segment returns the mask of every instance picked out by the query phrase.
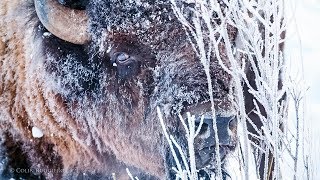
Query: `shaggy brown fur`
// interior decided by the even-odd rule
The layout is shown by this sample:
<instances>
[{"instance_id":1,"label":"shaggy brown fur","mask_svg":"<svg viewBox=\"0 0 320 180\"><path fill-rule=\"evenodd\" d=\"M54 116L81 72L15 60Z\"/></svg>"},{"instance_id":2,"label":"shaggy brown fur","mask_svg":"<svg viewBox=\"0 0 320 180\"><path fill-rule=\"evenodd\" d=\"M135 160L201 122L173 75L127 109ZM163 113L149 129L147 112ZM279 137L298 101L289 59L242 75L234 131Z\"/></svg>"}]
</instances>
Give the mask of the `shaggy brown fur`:
<instances>
[{"instance_id":1,"label":"shaggy brown fur","mask_svg":"<svg viewBox=\"0 0 320 180\"><path fill-rule=\"evenodd\" d=\"M0 35L1 39L0 44L0 112L0 119L1 133L10 132L10 138L4 137L8 143L23 142L22 148L24 152L27 152L29 161L32 162L31 167L39 169L62 169L66 172L103 172L107 171L125 174L123 166L120 162L113 160L110 166L104 164L109 160L102 160L101 155L108 159L115 159L115 156L128 162L133 162L132 164L139 167L145 167L145 170L159 176L163 175L163 163L161 163L162 156L161 152L153 154L147 153L158 151L152 145L143 147L138 145L134 146L130 146L131 142L139 133L144 134L157 133L152 131L148 132L137 131L131 136L127 135L125 131L119 131L113 130L113 127L105 127L105 125L97 125L97 133L103 134L102 139L109 141L108 144L112 143L112 147L114 155L109 155L107 148L103 153L99 152L93 147L94 145L85 144L81 139L88 136L81 131L83 124L79 124L74 118L69 115L62 99L53 93L44 91L42 80L36 76L44 73L41 67L31 67L36 65L31 63L31 56L38 56L37 54L33 54L32 50L38 48L36 43L32 43L34 36L33 28L36 22L31 20L26 8L28 2L16 0L11 1L1 1L0 6L1 15L0 24ZM39 140L32 137L31 130L33 126L37 126L45 132L45 136ZM44 175L49 179L54 178L59 179L63 174L49 173ZM130 126L134 129L140 128L132 122ZM153 139L156 144L160 144L159 140ZM19 14L24 11L23 15ZM63 123L58 122L67 122L67 124Z\"/></svg>"}]
</instances>

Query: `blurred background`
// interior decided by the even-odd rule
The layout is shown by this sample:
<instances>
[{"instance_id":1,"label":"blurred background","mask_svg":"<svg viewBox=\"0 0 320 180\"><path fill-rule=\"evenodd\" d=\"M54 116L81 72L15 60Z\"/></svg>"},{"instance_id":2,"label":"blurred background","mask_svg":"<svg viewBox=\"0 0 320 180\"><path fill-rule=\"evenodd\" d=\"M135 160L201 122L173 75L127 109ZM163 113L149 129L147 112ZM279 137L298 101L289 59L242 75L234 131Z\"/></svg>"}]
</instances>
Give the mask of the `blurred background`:
<instances>
[{"instance_id":1,"label":"blurred background","mask_svg":"<svg viewBox=\"0 0 320 180\"><path fill-rule=\"evenodd\" d=\"M319 36L320 30L320 0L291 0L286 2L286 13L288 20L288 25L286 46L285 55L287 60L289 60L289 65L288 72L294 81L293 86L297 89L303 90L306 89L301 106L305 108L300 109L300 121L304 121L304 126L300 126L301 138L305 140L304 143L300 143L300 155L298 160L299 164L297 174L298 172L298 179L307 179L303 159L305 157L309 154L309 159L311 163L310 172L310 179L320 179L320 98L320 40ZM291 103L288 122L289 120L290 129L296 128L295 115L293 103ZM291 174L293 166L292 162L284 162L287 166L285 172ZM292 179L289 175L282 178L284 179Z\"/></svg>"}]
</instances>

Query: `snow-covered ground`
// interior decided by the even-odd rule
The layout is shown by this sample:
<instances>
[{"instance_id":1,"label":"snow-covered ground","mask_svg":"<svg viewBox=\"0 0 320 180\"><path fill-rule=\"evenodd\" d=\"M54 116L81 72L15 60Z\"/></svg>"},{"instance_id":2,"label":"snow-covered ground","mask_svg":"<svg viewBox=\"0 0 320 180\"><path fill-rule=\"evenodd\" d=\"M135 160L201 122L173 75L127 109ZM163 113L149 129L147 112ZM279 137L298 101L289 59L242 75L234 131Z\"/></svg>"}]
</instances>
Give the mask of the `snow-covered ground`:
<instances>
[{"instance_id":1,"label":"snow-covered ground","mask_svg":"<svg viewBox=\"0 0 320 180\"><path fill-rule=\"evenodd\" d=\"M306 95L304 117L306 126L305 131L307 142L306 144L300 144L304 146L300 150L310 153L312 164L310 178L313 179L320 179L320 156L319 152L320 148L320 93L320 49L319 38L320 26L319 22L320 16L320 0L295 0L293 1L286 1L287 5L287 12L289 19L289 27L287 32L286 51L286 58L291 61L290 67L292 75L296 75L299 74L297 79L301 79L304 78L306 86L309 88ZM306 179L306 177L303 173L302 159L300 159L300 165L298 169L298 179ZM290 121L294 115L293 111L289 111ZM301 88L303 83L297 86L296 88ZM302 61L302 66L303 70L299 69ZM298 68L300 72L294 72ZM304 77L301 76L302 73Z\"/></svg>"}]
</instances>

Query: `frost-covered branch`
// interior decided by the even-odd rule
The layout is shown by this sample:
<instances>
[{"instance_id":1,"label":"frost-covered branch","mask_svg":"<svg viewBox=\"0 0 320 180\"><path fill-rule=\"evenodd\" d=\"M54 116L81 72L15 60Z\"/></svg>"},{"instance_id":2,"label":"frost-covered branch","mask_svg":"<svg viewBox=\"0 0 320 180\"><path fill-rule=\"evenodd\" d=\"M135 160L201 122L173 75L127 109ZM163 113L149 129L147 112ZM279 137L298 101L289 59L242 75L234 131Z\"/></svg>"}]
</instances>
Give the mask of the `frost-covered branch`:
<instances>
[{"instance_id":1,"label":"frost-covered branch","mask_svg":"<svg viewBox=\"0 0 320 180\"><path fill-rule=\"evenodd\" d=\"M210 63L212 59L216 59L224 70L233 77L234 86L235 104L239 111L238 113L242 129L240 137L240 144L242 148L243 157L244 179L248 179L249 175L249 164L252 151L249 146L251 146L258 151L257 155L260 162L256 162L258 167L264 162L264 174L260 174L260 178L265 179L273 178L277 179L281 178L279 165L281 157L281 142L283 135L280 125L282 124L287 105L284 99L287 89L287 85L284 80L281 84L280 81L285 65L282 50L282 44L284 41L284 32L286 28L286 22L284 18L283 4L283 0L270 0L260 1L238 0L223 0L201 1L189 0L183 2L194 5L186 7L180 4L175 0L170 0L173 10L185 29L191 43L203 66L207 76L209 93L212 104L212 112L214 118L215 116L212 92L212 85L210 75ZM244 86L248 87L248 93L252 96L253 106L252 110L247 111L245 105ZM218 171L220 168L219 147L217 146L215 159ZM230 33L230 27L236 29L237 33L235 43L232 39ZM247 122L251 124L257 133L247 132ZM215 120L213 117L213 130L218 133ZM248 135L255 138L255 142L249 143ZM215 133L216 145L219 145L217 133ZM263 125L261 127L256 125L257 121ZM221 179L221 171L217 174ZM270 172L273 171L272 178ZM264 153L264 159L261 157ZM188 17L192 14L192 18ZM253 117L257 119L250 119ZM270 168L274 166L273 170Z\"/></svg>"},{"instance_id":2,"label":"frost-covered branch","mask_svg":"<svg viewBox=\"0 0 320 180\"><path fill-rule=\"evenodd\" d=\"M186 133L185 136L187 140L187 148L188 152L186 155L182 148L178 143L173 136L168 134L166 128L162 114L159 107L157 109L158 116L165 136L167 141L169 144L170 150L176 163L177 167L172 167L176 172L176 174L177 178L181 178L183 180L196 180L198 179L198 175L197 173L195 153L194 141L196 137L199 133L203 123L204 117L203 115L201 118L200 123L198 127L196 129L195 120L195 116L193 116L189 113L187 113L187 124L186 124L184 119L180 114L179 117L180 121L182 124L184 128ZM179 160L178 155L182 159L183 167ZM175 147L176 148L178 152L175 151Z\"/></svg>"}]
</instances>

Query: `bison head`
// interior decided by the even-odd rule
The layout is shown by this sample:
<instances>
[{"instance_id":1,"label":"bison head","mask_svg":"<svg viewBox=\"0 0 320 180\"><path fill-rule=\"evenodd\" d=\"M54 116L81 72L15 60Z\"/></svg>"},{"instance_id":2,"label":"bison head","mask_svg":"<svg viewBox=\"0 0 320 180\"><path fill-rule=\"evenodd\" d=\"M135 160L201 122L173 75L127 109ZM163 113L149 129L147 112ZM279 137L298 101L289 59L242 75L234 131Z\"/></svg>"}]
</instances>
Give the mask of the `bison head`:
<instances>
[{"instance_id":1,"label":"bison head","mask_svg":"<svg viewBox=\"0 0 320 180\"><path fill-rule=\"evenodd\" d=\"M31 142L24 140L30 146L36 145L42 147L51 143L54 148L49 148L60 160L54 165L64 168L64 176L84 176L81 171L93 176L102 175L110 176L115 172L117 177L125 173L125 168L129 167L132 173L158 177L168 176L174 163L158 119L156 108L160 107L164 115L165 122L171 134L175 136L180 144L186 144L185 133L177 115L181 114L185 118L187 111L196 116L196 124L203 114L205 120L195 141L197 169L214 169L214 149L215 143L207 78L201 63L188 39L183 27L176 17L169 3L161 0L120 1L108 0L34 0L34 6L29 7L35 16L28 22L26 33L29 41L25 48L24 70L25 78L21 85L21 112L25 112L22 118L27 127L20 127L21 134L30 137L30 128L35 125L44 131L44 137ZM235 148L236 124L235 111L232 105L232 79L213 58L210 65L210 69L220 145L221 159L225 159L227 153ZM31 163L48 168L55 162L45 161L48 149L36 148L28 153ZM237 33L230 33L230 39L234 39Z\"/></svg>"}]
</instances>

